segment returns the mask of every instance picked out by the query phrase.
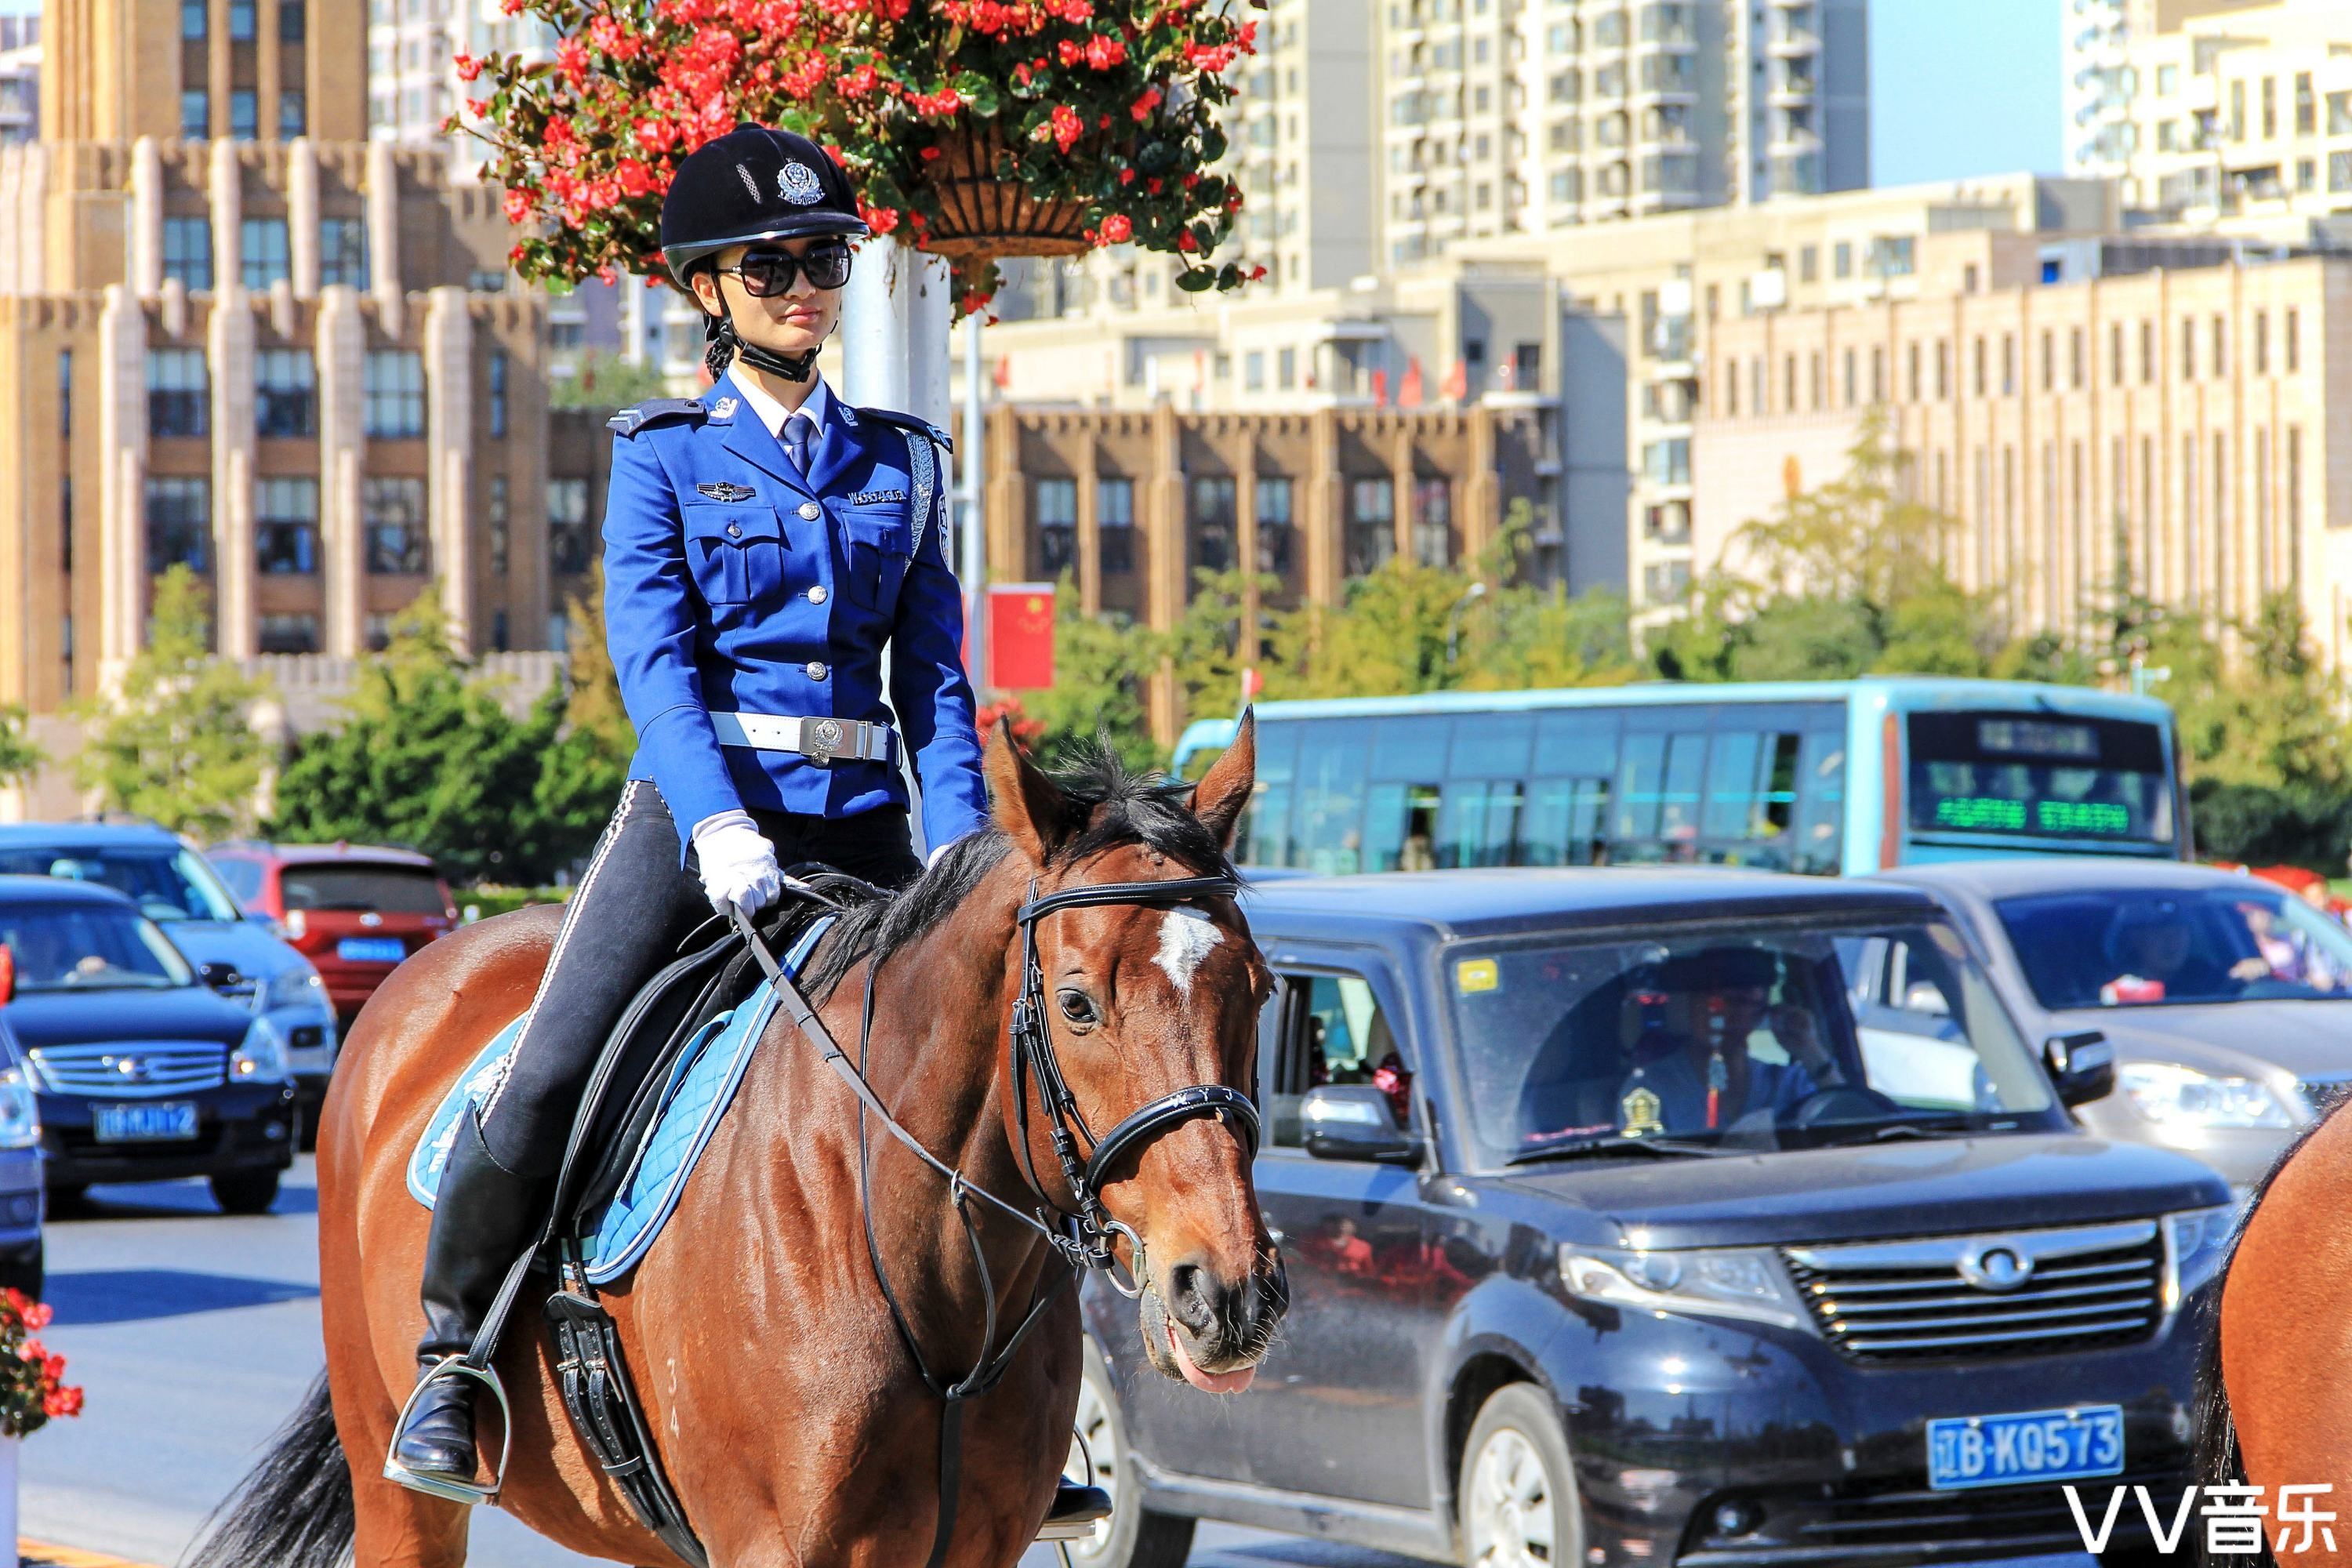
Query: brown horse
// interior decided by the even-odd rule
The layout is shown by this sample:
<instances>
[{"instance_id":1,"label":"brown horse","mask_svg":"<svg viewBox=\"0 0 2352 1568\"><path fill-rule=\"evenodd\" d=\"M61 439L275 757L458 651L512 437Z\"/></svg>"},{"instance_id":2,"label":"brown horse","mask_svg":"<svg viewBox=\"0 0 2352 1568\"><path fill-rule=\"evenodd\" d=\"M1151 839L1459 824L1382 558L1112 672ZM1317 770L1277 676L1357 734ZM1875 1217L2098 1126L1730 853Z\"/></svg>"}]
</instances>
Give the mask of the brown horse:
<instances>
[{"instance_id":1,"label":"brown horse","mask_svg":"<svg viewBox=\"0 0 2352 1568\"><path fill-rule=\"evenodd\" d=\"M2296 1563L2352 1563L2352 1240L2346 1237L2343 1217L2352 1206L2352 1115L2337 1113L2307 1131L2259 1186L2228 1262L2214 1322L2210 1326L2199 1419L2197 1480L2206 1485L2247 1481L2262 1488L2265 1533L2273 1550ZM2334 1513L2332 1544L2300 1526L2277 1521L2281 1487L2326 1485L2332 1490L2304 1495L2297 1508Z\"/></svg>"},{"instance_id":2,"label":"brown horse","mask_svg":"<svg viewBox=\"0 0 2352 1568\"><path fill-rule=\"evenodd\" d=\"M667 1228L635 1272L604 1293L665 1468L715 1568L922 1563L934 1542L942 1412L892 1327L866 1252L857 1176L857 1103L780 1010ZM352 1545L357 1568L453 1568L467 1556L467 1510L377 1478L397 1413L414 1381L419 1274L429 1215L404 1191L403 1167L437 1100L486 1041L529 1004L558 926L553 910L529 910L487 921L425 950L398 970L355 1024L322 1114L319 1176L326 1382L226 1510L197 1561L222 1568L329 1568ZM1007 1022L1022 978L1015 912L1034 893L1230 872L1225 851L1254 784L1249 727L1192 791L1129 776L1106 759L1058 782L1034 769L1000 731L987 752L997 829L958 843L907 892L845 915L814 956L805 984L828 1030L855 1052L866 965L878 963L868 1079L927 1149L1021 1210L1072 1205L1040 1121L1028 1152L1047 1190L1030 1188L1016 1147ZM1272 980L1231 898L1192 907L1113 904L1060 910L1036 926L1053 1044L1085 1124L1105 1130L1149 1101L1192 1084L1251 1085L1257 1013ZM1245 1386L1286 1301L1280 1264L1258 1213L1246 1144L1223 1120L1193 1119L1163 1128L1105 1177L1103 1205L1141 1241L1144 1331L1161 1371L1211 1390ZM949 1564L1010 1565L1035 1536L1067 1453L1081 1369L1076 1293L1065 1290L998 1386L968 1405ZM512 1460L499 1505L566 1548L630 1564L676 1563L577 1443L553 1385L546 1333L520 1311L495 1363L513 1405ZM870 1185L879 1254L928 1364L955 1375L981 1360L989 1304L945 1181L894 1141L871 1136ZM994 1290L999 1344L1065 1265L1034 1232L974 1204ZM495 1413L484 1398L485 1455L498 1452Z\"/></svg>"}]
</instances>

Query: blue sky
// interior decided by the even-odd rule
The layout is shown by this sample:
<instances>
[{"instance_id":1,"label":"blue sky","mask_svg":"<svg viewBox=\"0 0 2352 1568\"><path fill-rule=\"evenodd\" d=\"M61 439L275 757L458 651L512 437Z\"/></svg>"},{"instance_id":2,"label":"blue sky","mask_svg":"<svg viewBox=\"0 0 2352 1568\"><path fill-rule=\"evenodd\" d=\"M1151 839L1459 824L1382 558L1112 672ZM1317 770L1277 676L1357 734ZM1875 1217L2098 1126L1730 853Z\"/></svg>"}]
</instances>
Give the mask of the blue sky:
<instances>
[{"instance_id":1,"label":"blue sky","mask_svg":"<svg viewBox=\"0 0 2352 1568\"><path fill-rule=\"evenodd\" d=\"M2027 170L2047 174L2059 173L2062 159L2059 0L1869 0L1872 125L1872 184L1885 185Z\"/></svg>"}]
</instances>

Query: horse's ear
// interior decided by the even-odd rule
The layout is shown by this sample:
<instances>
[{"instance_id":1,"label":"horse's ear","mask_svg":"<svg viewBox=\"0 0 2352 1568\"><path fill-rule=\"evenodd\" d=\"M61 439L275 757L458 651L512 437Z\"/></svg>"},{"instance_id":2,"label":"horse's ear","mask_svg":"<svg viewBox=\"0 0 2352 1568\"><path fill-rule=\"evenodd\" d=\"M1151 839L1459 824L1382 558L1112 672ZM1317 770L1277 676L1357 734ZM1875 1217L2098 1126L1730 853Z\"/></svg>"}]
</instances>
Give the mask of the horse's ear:
<instances>
[{"instance_id":1,"label":"horse's ear","mask_svg":"<svg viewBox=\"0 0 2352 1568\"><path fill-rule=\"evenodd\" d=\"M992 813L998 826L1033 864L1041 865L1067 834L1069 813L1066 796L1026 755L1013 740L1009 723L1001 718L987 742L984 770L992 799Z\"/></svg>"},{"instance_id":2,"label":"horse's ear","mask_svg":"<svg viewBox=\"0 0 2352 1568\"><path fill-rule=\"evenodd\" d=\"M1255 787L1255 710L1244 710L1232 742L1201 779L1193 793L1191 808L1227 851L1231 850L1241 815L1250 802Z\"/></svg>"}]
</instances>

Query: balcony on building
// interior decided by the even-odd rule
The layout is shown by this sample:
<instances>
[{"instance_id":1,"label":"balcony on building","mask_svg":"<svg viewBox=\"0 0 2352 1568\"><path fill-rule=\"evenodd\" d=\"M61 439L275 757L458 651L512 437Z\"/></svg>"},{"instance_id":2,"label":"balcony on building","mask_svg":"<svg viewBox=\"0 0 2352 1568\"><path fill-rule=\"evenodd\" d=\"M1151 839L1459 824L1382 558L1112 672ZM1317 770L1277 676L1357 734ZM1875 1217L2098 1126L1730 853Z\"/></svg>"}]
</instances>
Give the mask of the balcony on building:
<instances>
[{"instance_id":1,"label":"balcony on building","mask_svg":"<svg viewBox=\"0 0 2352 1568\"><path fill-rule=\"evenodd\" d=\"M1774 108L1791 108L1813 102L1817 90L1818 82L1810 60L1782 59L1772 62L1764 97L1768 105Z\"/></svg>"},{"instance_id":2,"label":"balcony on building","mask_svg":"<svg viewBox=\"0 0 2352 1568\"><path fill-rule=\"evenodd\" d=\"M1776 58L1791 58L1814 56L1821 50L1821 41L1812 7L1807 5L1774 13L1766 23L1765 53Z\"/></svg>"},{"instance_id":3,"label":"balcony on building","mask_svg":"<svg viewBox=\"0 0 2352 1568\"><path fill-rule=\"evenodd\" d=\"M1637 47L1644 50L1692 50L1697 47L1696 5L1679 0L1655 0L1642 6L1637 29Z\"/></svg>"}]
</instances>

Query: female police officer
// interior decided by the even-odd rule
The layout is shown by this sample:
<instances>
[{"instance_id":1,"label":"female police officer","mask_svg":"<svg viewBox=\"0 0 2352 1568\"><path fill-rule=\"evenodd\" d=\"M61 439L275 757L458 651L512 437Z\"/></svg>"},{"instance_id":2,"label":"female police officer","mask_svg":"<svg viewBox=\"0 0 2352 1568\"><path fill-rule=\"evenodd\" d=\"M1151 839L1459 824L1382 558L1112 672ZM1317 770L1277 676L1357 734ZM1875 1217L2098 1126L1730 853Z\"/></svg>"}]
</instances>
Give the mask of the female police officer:
<instances>
[{"instance_id":1,"label":"female police officer","mask_svg":"<svg viewBox=\"0 0 2352 1568\"><path fill-rule=\"evenodd\" d=\"M814 373L818 349L836 323L854 238L868 234L841 169L805 138L748 125L698 148L678 168L660 216L664 260L706 311L713 385L698 399L656 399L616 416L604 560L609 647L640 745L617 807L570 903L541 984L502 1079L459 1123L436 1204L425 1266L422 1373L468 1348L507 1269L530 1240L594 1056L635 992L711 910L754 911L779 893L781 865L820 860L877 883L899 886L919 874L898 757L911 757L921 784L927 838L937 847L982 826L987 810L971 693L961 666L961 600L946 560L943 437L905 416L849 408ZM471 1482L476 1465L471 1380L430 1376L396 1434L385 1473L397 1480ZM894 650L886 703L882 655Z\"/></svg>"}]
</instances>

